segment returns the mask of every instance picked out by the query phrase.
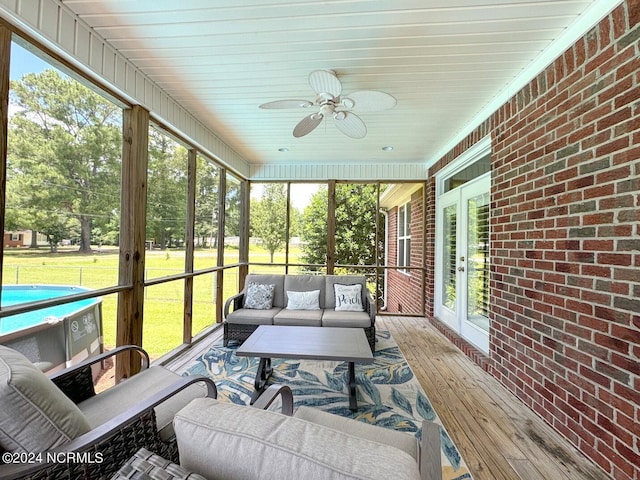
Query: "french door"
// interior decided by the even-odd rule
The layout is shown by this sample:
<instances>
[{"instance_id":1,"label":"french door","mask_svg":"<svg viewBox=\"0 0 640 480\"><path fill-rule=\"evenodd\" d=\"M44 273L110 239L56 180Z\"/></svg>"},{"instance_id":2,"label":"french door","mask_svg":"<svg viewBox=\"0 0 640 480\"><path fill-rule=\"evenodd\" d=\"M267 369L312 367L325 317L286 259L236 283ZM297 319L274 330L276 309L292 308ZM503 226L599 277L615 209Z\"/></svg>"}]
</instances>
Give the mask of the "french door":
<instances>
[{"instance_id":1,"label":"french door","mask_svg":"<svg viewBox=\"0 0 640 480\"><path fill-rule=\"evenodd\" d=\"M489 350L489 275L490 267L489 244L490 180L490 172L440 195L438 199L436 222L437 253L436 258L435 311L437 317L451 327L463 337L485 352Z\"/></svg>"}]
</instances>

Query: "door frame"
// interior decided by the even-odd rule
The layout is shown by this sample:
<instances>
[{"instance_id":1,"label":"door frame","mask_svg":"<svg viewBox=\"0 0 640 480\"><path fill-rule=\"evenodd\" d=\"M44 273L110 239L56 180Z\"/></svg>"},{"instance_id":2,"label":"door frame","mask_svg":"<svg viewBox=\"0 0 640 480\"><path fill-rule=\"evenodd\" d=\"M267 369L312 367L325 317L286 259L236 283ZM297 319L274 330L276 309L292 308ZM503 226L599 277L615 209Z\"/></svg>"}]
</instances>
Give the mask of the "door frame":
<instances>
[{"instance_id":1,"label":"door frame","mask_svg":"<svg viewBox=\"0 0 640 480\"><path fill-rule=\"evenodd\" d=\"M443 244L444 240L443 233L444 220L443 216L444 206L454 203L453 198L457 195L459 203L461 198L460 191L454 190L445 193L445 180L487 155L491 153L491 136L486 136L448 165L435 174L436 200L434 274L434 316L484 352L488 354L489 346L488 334L486 339L470 338L463 335L463 324L464 320L462 314L454 314L442 304L443 282ZM464 281L459 281L462 275L458 274L456 285L460 291L464 291L466 297L466 268ZM461 307L467 305L462 303L462 295L457 295L456 306L457 312L461 312ZM490 177L490 172L477 177L469 182L486 181L486 177ZM456 227L459 235L462 221L459 217Z\"/></svg>"}]
</instances>

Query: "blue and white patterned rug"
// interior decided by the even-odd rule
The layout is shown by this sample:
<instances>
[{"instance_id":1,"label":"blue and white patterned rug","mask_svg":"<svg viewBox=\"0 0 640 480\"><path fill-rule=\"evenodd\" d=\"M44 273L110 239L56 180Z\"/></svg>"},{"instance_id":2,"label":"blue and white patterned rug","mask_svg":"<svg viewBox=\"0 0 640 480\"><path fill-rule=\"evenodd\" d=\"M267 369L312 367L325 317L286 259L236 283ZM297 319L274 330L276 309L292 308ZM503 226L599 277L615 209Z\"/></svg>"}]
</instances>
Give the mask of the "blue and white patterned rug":
<instances>
[{"instance_id":1,"label":"blue and white patterned rug","mask_svg":"<svg viewBox=\"0 0 640 480\"><path fill-rule=\"evenodd\" d=\"M288 384L294 393L294 406L306 405L357 420L418 435L423 418L441 425L443 480L460 480L472 478L456 447L445 430L401 351L388 331L378 331L374 362L370 364L356 364L358 411L353 413L348 407L347 380L347 363L323 361L272 359L273 371L268 383ZM205 375L214 379L218 389L218 398L240 404L248 404L254 389L253 385L258 364L258 358L239 357L235 355L235 346L222 347L221 340L179 373L183 375Z\"/></svg>"}]
</instances>

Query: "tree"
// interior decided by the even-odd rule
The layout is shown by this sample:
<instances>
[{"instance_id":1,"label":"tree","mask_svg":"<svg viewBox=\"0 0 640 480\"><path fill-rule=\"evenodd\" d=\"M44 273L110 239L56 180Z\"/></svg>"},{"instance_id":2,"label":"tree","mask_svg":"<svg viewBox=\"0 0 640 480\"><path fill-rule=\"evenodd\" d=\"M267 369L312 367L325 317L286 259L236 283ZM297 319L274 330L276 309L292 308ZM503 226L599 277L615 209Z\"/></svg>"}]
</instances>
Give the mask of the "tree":
<instances>
[{"instance_id":1,"label":"tree","mask_svg":"<svg viewBox=\"0 0 640 480\"><path fill-rule=\"evenodd\" d=\"M26 74L20 81L11 81L11 104L20 110L11 117L8 140L8 199L11 203L6 206L14 223L19 222L22 228L43 232L53 243L63 238L71 238L76 226L80 252L90 252L92 226L96 223L109 223L112 214L119 206L121 139L121 109L78 82L50 68L38 74Z\"/></svg>"},{"instance_id":2,"label":"tree","mask_svg":"<svg viewBox=\"0 0 640 480\"><path fill-rule=\"evenodd\" d=\"M197 161L195 212L195 236L198 240L198 245L207 248L209 239L211 240L211 247L216 247L217 232L219 216L218 212L219 198L218 194L220 177L220 168L205 158L198 156Z\"/></svg>"},{"instance_id":3,"label":"tree","mask_svg":"<svg viewBox=\"0 0 640 480\"><path fill-rule=\"evenodd\" d=\"M376 259L376 248L375 241L378 216L376 209L377 201L377 189L375 184L337 184L336 189L336 208L335 212L336 232L335 263L346 265L375 265ZM312 198L310 203L305 209L302 220L302 233L304 262L312 264L325 264L327 257L327 215L328 193L326 188L321 188Z\"/></svg>"},{"instance_id":4,"label":"tree","mask_svg":"<svg viewBox=\"0 0 640 480\"><path fill-rule=\"evenodd\" d=\"M260 238L263 246L270 252L270 262L274 263L274 253L284 247L286 239L286 225L287 203L286 184L270 183L272 184L266 184L260 200L251 203L250 220L251 218L251 236Z\"/></svg>"},{"instance_id":5,"label":"tree","mask_svg":"<svg viewBox=\"0 0 640 480\"><path fill-rule=\"evenodd\" d=\"M187 194L187 149L155 129L150 129L149 140L149 150L147 208L147 220L146 233L148 239L153 239L164 249L171 246L173 240L184 240L186 222Z\"/></svg>"}]
</instances>

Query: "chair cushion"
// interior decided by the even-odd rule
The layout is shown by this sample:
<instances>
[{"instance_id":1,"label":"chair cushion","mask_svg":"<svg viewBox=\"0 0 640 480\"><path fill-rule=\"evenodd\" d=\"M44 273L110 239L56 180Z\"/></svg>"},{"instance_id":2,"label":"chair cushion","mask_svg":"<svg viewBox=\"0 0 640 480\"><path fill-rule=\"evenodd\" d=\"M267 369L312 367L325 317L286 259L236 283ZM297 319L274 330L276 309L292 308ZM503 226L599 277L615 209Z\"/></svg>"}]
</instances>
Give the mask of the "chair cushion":
<instances>
[{"instance_id":1,"label":"chair cushion","mask_svg":"<svg viewBox=\"0 0 640 480\"><path fill-rule=\"evenodd\" d=\"M269 325L273 324L273 319L281 310L281 308L275 307L268 310L247 309L243 308L232 312L225 318L225 322L238 324L261 325Z\"/></svg>"},{"instance_id":2,"label":"chair cushion","mask_svg":"<svg viewBox=\"0 0 640 480\"><path fill-rule=\"evenodd\" d=\"M0 346L0 446L8 451L31 452L41 452L64 444L82 434L90 431L90 425L77 406L48 378L22 354L4 346Z\"/></svg>"},{"instance_id":3,"label":"chair cushion","mask_svg":"<svg viewBox=\"0 0 640 480\"><path fill-rule=\"evenodd\" d=\"M160 366L153 366L148 368L91 398L79 403L78 407L83 412L92 428L103 424L139 403L142 398L146 398L167 387L179 380L180 376ZM205 385L194 384L168 399L155 408L156 419L161 438L168 441L174 434L172 423L175 413L189 403L192 399L205 396L207 392Z\"/></svg>"},{"instance_id":4,"label":"chair cushion","mask_svg":"<svg viewBox=\"0 0 640 480\"><path fill-rule=\"evenodd\" d=\"M299 419L274 412L207 399L198 399L193 401L176 415L174 422L181 466L210 479L241 480L260 478L296 478L322 480L385 479L400 478L408 480L420 478L416 460L402 450Z\"/></svg>"},{"instance_id":5,"label":"chair cushion","mask_svg":"<svg viewBox=\"0 0 640 480\"><path fill-rule=\"evenodd\" d=\"M323 310L291 310L283 309L274 317L273 324L276 325L310 326L315 326L319 327L322 325L321 321L323 313Z\"/></svg>"},{"instance_id":6,"label":"chair cushion","mask_svg":"<svg viewBox=\"0 0 640 480\"><path fill-rule=\"evenodd\" d=\"M366 312L325 310L322 317L322 326L329 327L334 327L365 328L370 327L372 323L369 314Z\"/></svg>"},{"instance_id":7,"label":"chair cushion","mask_svg":"<svg viewBox=\"0 0 640 480\"><path fill-rule=\"evenodd\" d=\"M301 406L296 409L294 417L298 418L352 435L401 449L418 461L418 439L412 434L398 431L369 424L323 411L316 408Z\"/></svg>"}]
</instances>

